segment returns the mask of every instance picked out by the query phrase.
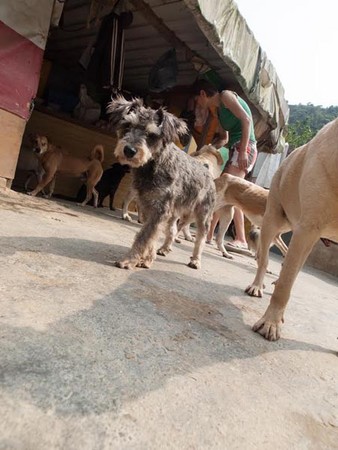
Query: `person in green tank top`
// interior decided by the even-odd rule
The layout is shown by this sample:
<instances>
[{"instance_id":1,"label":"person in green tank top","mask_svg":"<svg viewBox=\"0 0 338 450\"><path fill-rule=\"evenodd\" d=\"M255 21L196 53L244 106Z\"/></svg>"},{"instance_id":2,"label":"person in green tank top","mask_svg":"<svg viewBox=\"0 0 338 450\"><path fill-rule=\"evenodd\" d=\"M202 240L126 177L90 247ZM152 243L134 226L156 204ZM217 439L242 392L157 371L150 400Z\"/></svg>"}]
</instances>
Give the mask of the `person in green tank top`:
<instances>
[{"instance_id":1,"label":"person in green tank top","mask_svg":"<svg viewBox=\"0 0 338 450\"><path fill-rule=\"evenodd\" d=\"M196 107L203 109L217 108L219 124L223 130L228 132L228 146L230 153L229 160L223 172L243 178L253 169L257 156L256 140L252 115L250 108L246 102L236 93L229 90L224 90L220 92L210 83L207 80L201 79L195 82L192 88ZM235 208L234 220L236 233L235 241L229 243L227 247L229 250L240 251L248 251L244 225L244 217L241 210ZM207 242L211 242L219 218L215 212L208 234Z\"/></svg>"}]
</instances>

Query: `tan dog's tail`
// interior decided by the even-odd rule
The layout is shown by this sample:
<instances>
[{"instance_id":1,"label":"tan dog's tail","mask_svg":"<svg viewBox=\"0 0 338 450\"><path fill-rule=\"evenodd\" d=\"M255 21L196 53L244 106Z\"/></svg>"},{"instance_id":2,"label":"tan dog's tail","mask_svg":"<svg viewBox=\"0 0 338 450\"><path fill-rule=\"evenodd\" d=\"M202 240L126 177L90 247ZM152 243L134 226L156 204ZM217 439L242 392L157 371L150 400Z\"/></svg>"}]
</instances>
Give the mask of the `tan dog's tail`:
<instances>
[{"instance_id":1,"label":"tan dog's tail","mask_svg":"<svg viewBox=\"0 0 338 450\"><path fill-rule=\"evenodd\" d=\"M104 159L104 149L103 145L99 144L97 144L92 150L90 154L90 158L91 160L96 159L98 160L102 163Z\"/></svg>"}]
</instances>

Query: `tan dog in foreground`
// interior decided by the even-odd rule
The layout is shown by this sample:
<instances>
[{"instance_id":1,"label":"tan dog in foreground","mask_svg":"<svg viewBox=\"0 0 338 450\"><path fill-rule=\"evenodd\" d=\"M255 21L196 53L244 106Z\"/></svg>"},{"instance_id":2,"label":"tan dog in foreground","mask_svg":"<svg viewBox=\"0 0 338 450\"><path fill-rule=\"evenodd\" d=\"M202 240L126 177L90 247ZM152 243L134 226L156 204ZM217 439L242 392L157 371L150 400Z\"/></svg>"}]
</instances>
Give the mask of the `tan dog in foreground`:
<instances>
[{"instance_id":1,"label":"tan dog in foreground","mask_svg":"<svg viewBox=\"0 0 338 450\"><path fill-rule=\"evenodd\" d=\"M227 251L224 246L224 236L233 218L234 212L234 207L240 208L254 226L261 227L263 222L263 218L266 208L269 191L255 184L238 177L228 174L224 174L215 180L217 196L215 211L219 214L219 227L216 238L216 242L219 249L224 257L231 259L233 258ZM272 242L277 246L284 256L287 251L287 247L281 237L280 230L273 237ZM289 231L290 226L282 230L282 232Z\"/></svg>"},{"instance_id":2,"label":"tan dog in foreground","mask_svg":"<svg viewBox=\"0 0 338 450\"><path fill-rule=\"evenodd\" d=\"M253 330L258 332L268 340L277 340L280 336L284 313L290 296L291 290L298 273L302 267L317 240L321 238L338 242L338 118L323 127L310 142L296 150L285 160L277 171L272 181L265 215L263 220L258 258L258 269L254 282L245 291L251 296L262 296L263 290L263 280L268 264L268 256L270 244L273 238L286 227L291 226L293 234L281 271L268 307L262 318L253 326Z\"/></svg>"},{"instance_id":3,"label":"tan dog in foreground","mask_svg":"<svg viewBox=\"0 0 338 450\"><path fill-rule=\"evenodd\" d=\"M83 207L94 195L94 207L97 207L98 198L98 194L95 188L103 173L102 162L104 158L104 150L103 146L99 144L94 147L88 158L79 158L70 155L62 149L50 143L46 136L36 135L33 151L38 155L42 167L45 172L35 189L28 194L35 196L46 186L51 182L50 192L50 196L52 195L55 182L55 177L57 173L61 173L77 177L85 176L86 180L87 192L85 200L81 204Z\"/></svg>"}]
</instances>

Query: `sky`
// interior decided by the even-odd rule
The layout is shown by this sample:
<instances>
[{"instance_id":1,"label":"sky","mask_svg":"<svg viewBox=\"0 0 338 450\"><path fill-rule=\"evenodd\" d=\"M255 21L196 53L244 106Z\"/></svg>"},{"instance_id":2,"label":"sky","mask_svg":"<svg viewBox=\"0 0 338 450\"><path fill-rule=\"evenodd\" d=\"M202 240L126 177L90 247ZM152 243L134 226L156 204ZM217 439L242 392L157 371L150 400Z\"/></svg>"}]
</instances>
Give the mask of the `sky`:
<instances>
[{"instance_id":1,"label":"sky","mask_svg":"<svg viewBox=\"0 0 338 450\"><path fill-rule=\"evenodd\" d=\"M289 104L310 104L326 106L338 106L338 0L235 0L239 10L246 20L249 27L274 66L285 91L285 97Z\"/></svg>"}]
</instances>

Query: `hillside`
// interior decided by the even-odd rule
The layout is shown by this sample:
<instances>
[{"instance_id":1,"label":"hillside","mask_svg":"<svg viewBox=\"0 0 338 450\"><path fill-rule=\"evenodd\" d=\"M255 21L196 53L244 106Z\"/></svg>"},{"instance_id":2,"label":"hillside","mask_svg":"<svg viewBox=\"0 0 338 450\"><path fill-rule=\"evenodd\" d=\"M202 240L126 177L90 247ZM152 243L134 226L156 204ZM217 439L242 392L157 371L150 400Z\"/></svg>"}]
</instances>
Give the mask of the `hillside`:
<instances>
[{"instance_id":1,"label":"hillside","mask_svg":"<svg viewBox=\"0 0 338 450\"><path fill-rule=\"evenodd\" d=\"M320 129L327 123L338 117L338 106L331 106L327 108L320 106L316 106L310 103L306 105L299 104L297 105L289 105L290 109L290 114L287 139L291 148L296 148L308 142L317 132Z\"/></svg>"}]
</instances>

